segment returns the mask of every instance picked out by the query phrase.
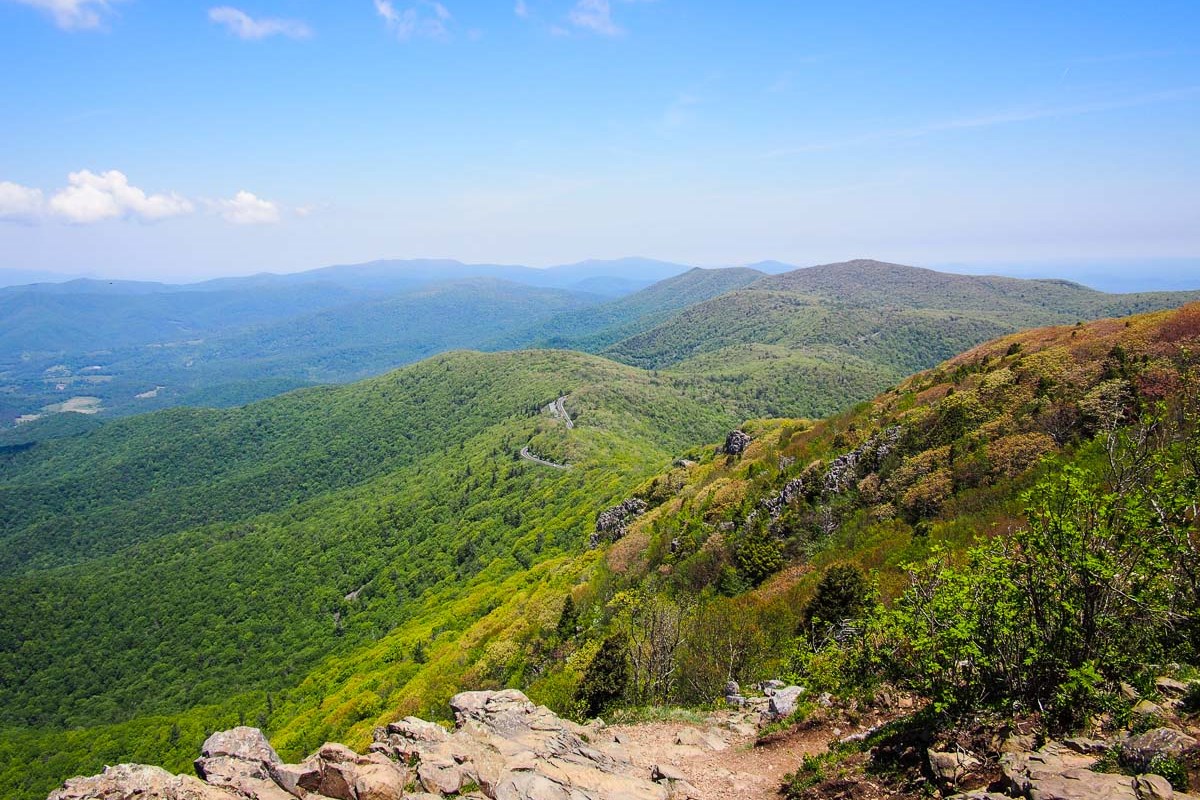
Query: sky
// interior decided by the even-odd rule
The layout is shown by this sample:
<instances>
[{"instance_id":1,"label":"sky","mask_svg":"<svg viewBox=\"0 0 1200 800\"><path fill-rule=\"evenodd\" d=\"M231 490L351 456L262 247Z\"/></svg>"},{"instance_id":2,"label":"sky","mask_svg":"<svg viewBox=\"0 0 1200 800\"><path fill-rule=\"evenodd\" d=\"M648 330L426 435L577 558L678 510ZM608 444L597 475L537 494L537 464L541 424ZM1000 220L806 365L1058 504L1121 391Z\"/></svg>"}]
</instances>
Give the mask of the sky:
<instances>
[{"instance_id":1,"label":"sky","mask_svg":"<svg viewBox=\"0 0 1200 800\"><path fill-rule=\"evenodd\" d=\"M808 2L804 0L229 0L0 0L0 267L170 280L299 269L384 258L442 258L535 265L636 255L708 266L774 259L803 265L863 257L931 266L1053 271L1055 264L1106 264L1111 271L1200 270L1200 2Z\"/></svg>"}]
</instances>

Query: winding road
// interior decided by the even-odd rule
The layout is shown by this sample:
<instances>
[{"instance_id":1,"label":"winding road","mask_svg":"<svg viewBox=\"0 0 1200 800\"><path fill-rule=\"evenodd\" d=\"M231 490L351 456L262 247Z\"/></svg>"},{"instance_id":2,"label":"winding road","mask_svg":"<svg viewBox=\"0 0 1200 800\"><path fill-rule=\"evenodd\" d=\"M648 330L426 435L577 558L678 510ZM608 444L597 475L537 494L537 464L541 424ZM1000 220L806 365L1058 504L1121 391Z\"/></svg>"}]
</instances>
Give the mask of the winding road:
<instances>
[{"instance_id":1,"label":"winding road","mask_svg":"<svg viewBox=\"0 0 1200 800\"><path fill-rule=\"evenodd\" d=\"M569 415L565 408L565 396L560 396L551 404L547 407L551 414L557 418L562 419L568 429L573 429L574 425L573 421Z\"/></svg>"},{"instance_id":2,"label":"winding road","mask_svg":"<svg viewBox=\"0 0 1200 800\"><path fill-rule=\"evenodd\" d=\"M561 464L544 459L533 454L530 450L529 446L526 446L519 451L521 458L546 466L562 470L568 469L569 465L565 464Z\"/></svg>"},{"instance_id":3,"label":"winding road","mask_svg":"<svg viewBox=\"0 0 1200 800\"><path fill-rule=\"evenodd\" d=\"M548 411L552 416L563 421L568 429L574 429L574 423L565 408L565 396L560 396L553 402L547 405L544 410ZM562 470L568 469L570 465L554 462L535 455L528 445L520 450L519 456L526 460L549 467Z\"/></svg>"}]
</instances>

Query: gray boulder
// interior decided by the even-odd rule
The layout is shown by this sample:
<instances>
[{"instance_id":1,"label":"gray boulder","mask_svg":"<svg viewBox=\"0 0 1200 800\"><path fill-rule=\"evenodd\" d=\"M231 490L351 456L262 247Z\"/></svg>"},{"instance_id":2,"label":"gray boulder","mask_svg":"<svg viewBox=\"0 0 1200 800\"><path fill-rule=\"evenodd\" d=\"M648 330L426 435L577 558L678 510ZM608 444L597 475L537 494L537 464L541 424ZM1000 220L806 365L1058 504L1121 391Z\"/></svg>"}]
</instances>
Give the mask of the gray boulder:
<instances>
[{"instance_id":1,"label":"gray boulder","mask_svg":"<svg viewBox=\"0 0 1200 800\"><path fill-rule=\"evenodd\" d=\"M728 434L722 449L727 454L736 456L742 454L750 444L752 440L747 434L740 430L735 429Z\"/></svg>"},{"instance_id":2,"label":"gray boulder","mask_svg":"<svg viewBox=\"0 0 1200 800\"><path fill-rule=\"evenodd\" d=\"M775 690L769 699L768 708L768 715L775 719L781 719L790 715L795 711L798 700L806 691L804 687L796 686L788 686Z\"/></svg>"}]
</instances>

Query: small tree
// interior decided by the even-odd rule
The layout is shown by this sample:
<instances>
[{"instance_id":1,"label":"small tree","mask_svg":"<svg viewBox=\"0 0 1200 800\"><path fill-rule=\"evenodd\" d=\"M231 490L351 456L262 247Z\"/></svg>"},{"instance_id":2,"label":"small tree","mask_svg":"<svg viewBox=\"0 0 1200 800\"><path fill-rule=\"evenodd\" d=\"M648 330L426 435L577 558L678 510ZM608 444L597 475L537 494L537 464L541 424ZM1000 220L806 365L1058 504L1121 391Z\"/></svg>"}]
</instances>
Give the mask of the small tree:
<instances>
[{"instance_id":1,"label":"small tree","mask_svg":"<svg viewBox=\"0 0 1200 800\"><path fill-rule=\"evenodd\" d=\"M561 640L565 640L574 636L578 629L578 611L571 595L567 594L556 628L557 637Z\"/></svg>"},{"instance_id":2,"label":"small tree","mask_svg":"<svg viewBox=\"0 0 1200 800\"><path fill-rule=\"evenodd\" d=\"M804 611L804 623L806 627L835 625L845 621L859 619L867 611L871 592L870 584L861 570L852 564L836 564L826 570L819 582L814 596Z\"/></svg>"},{"instance_id":3,"label":"small tree","mask_svg":"<svg viewBox=\"0 0 1200 800\"><path fill-rule=\"evenodd\" d=\"M628 680L628 646L623 634L615 634L605 639L585 671L576 693L576 700L580 702L588 716L596 716L623 697Z\"/></svg>"}]
</instances>

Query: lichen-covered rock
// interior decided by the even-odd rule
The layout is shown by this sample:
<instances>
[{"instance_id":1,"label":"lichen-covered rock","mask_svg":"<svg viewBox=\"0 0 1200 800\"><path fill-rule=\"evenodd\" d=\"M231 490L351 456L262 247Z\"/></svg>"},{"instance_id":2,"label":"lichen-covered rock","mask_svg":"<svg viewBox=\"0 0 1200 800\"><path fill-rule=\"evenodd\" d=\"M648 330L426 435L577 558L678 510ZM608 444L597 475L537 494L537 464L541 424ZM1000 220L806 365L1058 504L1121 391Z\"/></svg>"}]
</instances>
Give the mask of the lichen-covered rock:
<instances>
[{"instance_id":1,"label":"lichen-covered rock","mask_svg":"<svg viewBox=\"0 0 1200 800\"><path fill-rule=\"evenodd\" d=\"M742 454L750 444L752 440L749 435L740 430L735 429L729 432L722 448L723 452L729 455L737 456Z\"/></svg>"},{"instance_id":2,"label":"lichen-covered rock","mask_svg":"<svg viewBox=\"0 0 1200 800\"><path fill-rule=\"evenodd\" d=\"M628 498L621 503L602 512L598 515L594 531L589 540L589 547L594 548L606 541L615 541L623 537L627 531L629 524L648 510L648 504L640 498Z\"/></svg>"}]
</instances>

